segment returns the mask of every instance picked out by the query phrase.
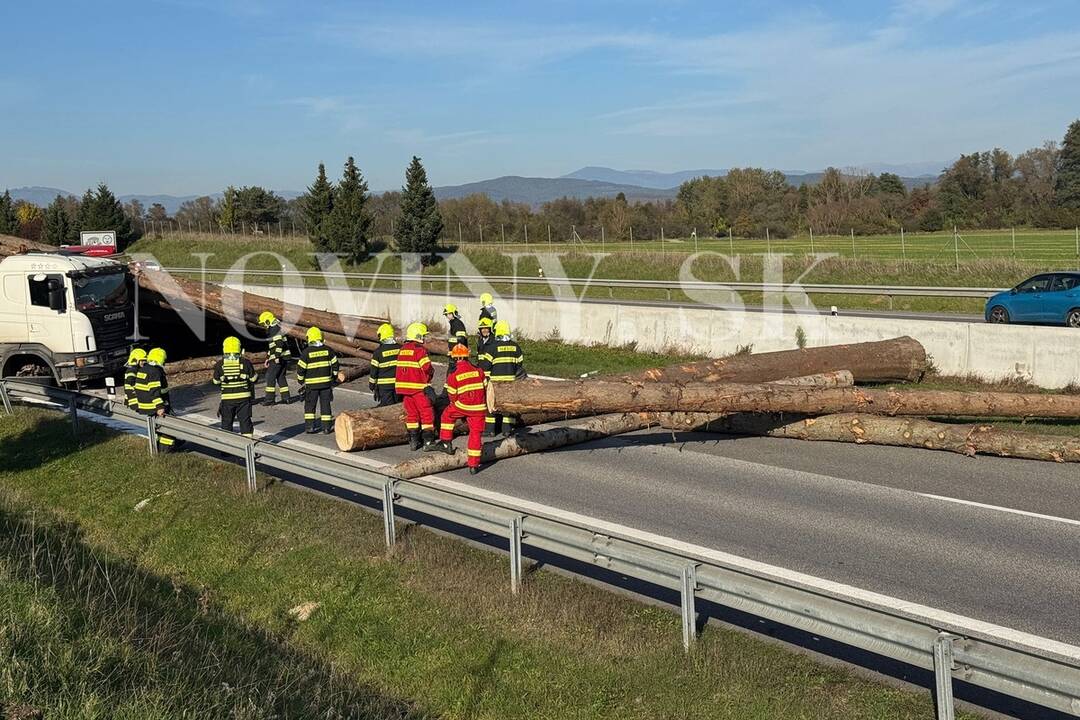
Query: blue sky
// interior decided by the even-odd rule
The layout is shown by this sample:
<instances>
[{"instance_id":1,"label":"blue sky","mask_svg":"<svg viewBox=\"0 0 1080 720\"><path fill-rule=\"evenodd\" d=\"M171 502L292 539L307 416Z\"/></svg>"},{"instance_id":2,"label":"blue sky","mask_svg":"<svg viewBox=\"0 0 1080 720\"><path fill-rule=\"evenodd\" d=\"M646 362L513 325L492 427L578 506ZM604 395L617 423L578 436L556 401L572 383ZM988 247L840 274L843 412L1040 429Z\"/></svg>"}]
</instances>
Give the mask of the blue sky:
<instances>
[{"instance_id":1,"label":"blue sky","mask_svg":"<svg viewBox=\"0 0 1080 720\"><path fill-rule=\"evenodd\" d=\"M903 163L946 159L998 145L1015 152L1062 137L1067 123L1080 116L1080 4L1072 0L921 0L806 2L718 2L616 0L479 3L299 2L284 0L182 0L127 2L5 2L0 67L0 186L47 185L77 191L104 179L118 192L190 194L216 191L230 183L302 190L321 159L335 177L346 154L354 155L374 190L398 187L411 154L421 155L435 184L454 184L506 174L556 176L589 165L662 170L752 165L809 170L874 162Z\"/></svg>"}]
</instances>

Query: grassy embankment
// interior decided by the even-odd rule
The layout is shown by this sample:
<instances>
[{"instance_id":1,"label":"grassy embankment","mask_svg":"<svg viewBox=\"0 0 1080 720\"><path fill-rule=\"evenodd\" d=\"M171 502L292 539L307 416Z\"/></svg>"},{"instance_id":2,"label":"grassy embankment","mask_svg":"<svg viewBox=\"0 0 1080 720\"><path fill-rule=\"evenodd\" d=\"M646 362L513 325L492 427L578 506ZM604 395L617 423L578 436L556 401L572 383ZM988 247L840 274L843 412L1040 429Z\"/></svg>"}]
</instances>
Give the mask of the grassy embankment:
<instances>
[{"instance_id":1,"label":"grassy embankment","mask_svg":"<svg viewBox=\"0 0 1080 720\"><path fill-rule=\"evenodd\" d=\"M1015 255L997 246L1012 240L1005 234L989 235L981 245L974 236L967 240L980 250L961 254L959 270L955 270L952 253L910 252L906 261L890 251L852 257L849 249L839 257L816 263L804 254L810 250L805 238L773 244L772 251L792 253L777 270L770 269L767 280L791 282L798 279L807 284L855 284L984 287L1010 287L1036 271L1077 266L1071 235L1055 232L1051 243L1043 234L1018 235L1018 245L1029 249ZM473 268L453 271L458 274L536 277L539 265L536 255L513 258L513 253L560 252L563 276L640 280L669 280L675 285L680 277L708 281L761 282L766 276L765 244L756 240L735 241L734 252L741 253L737 272L726 258L706 254L687 265L691 244L669 243L683 252L629 252L621 245L609 244L604 251L611 253L596 264L588 252L601 252L601 248L563 245L467 247L463 254ZM208 267L229 267L240 257L255 250L279 253L301 270L315 269L310 242L303 238L229 238L187 235L142 239L129 248L132 253L151 253L167 266L199 266L199 261L192 253L209 253ZM979 314L984 303L977 299L895 297L892 304L895 310ZM889 309L887 297L852 295L814 295L811 300L818 307L836 306L843 309ZM752 306L764 303L761 292L742 292L738 299L722 292L689 297L679 290L671 290L671 299L725 305L740 302ZM392 257L383 260L373 259L344 269L362 272L399 273L400 260ZM669 298L666 290L615 289L613 296L620 299L661 300ZM280 270L280 263L273 257L262 255L250 259L249 269ZM520 285L520 294L546 296L553 292L548 285ZM726 241L701 241L699 247L728 255ZM462 284L454 281L435 285L452 293L473 293ZM922 236L918 247L931 248L952 236ZM608 298L608 289L576 287L588 297ZM886 247L887 238L856 238L856 243ZM445 262L424 270L434 277L448 273ZM815 250L835 250L829 245L819 246L815 241ZM496 291L511 292L513 288L496 286ZM545 271L550 277L558 274L549 267ZM769 302L790 302L774 298Z\"/></svg>"},{"instance_id":2,"label":"grassy embankment","mask_svg":"<svg viewBox=\"0 0 1080 720\"><path fill-rule=\"evenodd\" d=\"M149 459L142 440L86 424L76 441L62 415L21 409L0 427L0 651L0 715L40 710L46 718L308 717L427 718L924 718L933 714L929 694L888 687L734 631L709 627L690 656L681 653L677 616L551 573L531 572L522 596L510 596L505 558L415 528L407 529L390 557L383 548L381 520L353 506L275 484L252 496L243 492L243 469L188 454Z\"/></svg>"}]
</instances>

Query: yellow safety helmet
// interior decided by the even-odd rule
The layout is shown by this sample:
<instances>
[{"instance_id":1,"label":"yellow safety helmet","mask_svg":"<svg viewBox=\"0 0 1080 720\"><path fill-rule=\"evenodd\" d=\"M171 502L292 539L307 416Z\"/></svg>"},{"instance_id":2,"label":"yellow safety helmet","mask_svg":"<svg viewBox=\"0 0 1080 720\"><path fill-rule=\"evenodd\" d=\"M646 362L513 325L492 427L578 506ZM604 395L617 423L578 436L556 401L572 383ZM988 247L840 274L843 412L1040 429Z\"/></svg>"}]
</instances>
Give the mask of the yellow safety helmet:
<instances>
[{"instance_id":1,"label":"yellow safety helmet","mask_svg":"<svg viewBox=\"0 0 1080 720\"><path fill-rule=\"evenodd\" d=\"M234 336L230 336L224 339L222 348L224 354L240 354L242 351L240 339Z\"/></svg>"},{"instance_id":2,"label":"yellow safety helmet","mask_svg":"<svg viewBox=\"0 0 1080 720\"><path fill-rule=\"evenodd\" d=\"M482 305L486 306L492 304L493 298L491 294L486 292L481 294L479 299Z\"/></svg>"},{"instance_id":3,"label":"yellow safety helmet","mask_svg":"<svg viewBox=\"0 0 1080 720\"><path fill-rule=\"evenodd\" d=\"M449 314L453 314L458 312L457 305L449 303L444 306L443 311L443 315Z\"/></svg>"},{"instance_id":4,"label":"yellow safety helmet","mask_svg":"<svg viewBox=\"0 0 1080 720\"><path fill-rule=\"evenodd\" d=\"M166 353L164 349L160 348L152 348L147 355L147 361L156 365L163 366L166 361Z\"/></svg>"},{"instance_id":5,"label":"yellow safety helmet","mask_svg":"<svg viewBox=\"0 0 1080 720\"><path fill-rule=\"evenodd\" d=\"M500 320L494 324L494 329L493 331L496 336L508 336L510 333L510 326L508 322L504 320Z\"/></svg>"},{"instance_id":6,"label":"yellow safety helmet","mask_svg":"<svg viewBox=\"0 0 1080 720\"><path fill-rule=\"evenodd\" d=\"M277 318L269 311L264 311L259 316L258 320L259 324L265 327L269 327L278 323Z\"/></svg>"},{"instance_id":7,"label":"yellow safety helmet","mask_svg":"<svg viewBox=\"0 0 1080 720\"><path fill-rule=\"evenodd\" d=\"M132 349L128 359L128 364L133 365L139 362L144 361L147 357L147 352L141 348Z\"/></svg>"},{"instance_id":8,"label":"yellow safety helmet","mask_svg":"<svg viewBox=\"0 0 1080 720\"><path fill-rule=\"evenodd\" d=\"M479 319L478 326L481 329L486 328L491 329L493 326L493 320L489 317L484 317Z\"/></svg>"},{"instance_id":9,"label":"yellow safety helmet","mask_svg":"<svg viewBox=\"0 0 1080 720\"><path fill-rule=\"evenodd\" d=\"M382 323L377 330L377 336L380 341L385 341L394 337L394 327L388 323Z\"/></svg>"},{"instance_id":10,"label":"yellow safety helmet","mask_svg":"<svg viewBox=\"0 0 1080 720\"><path fill-rule=\"evenodd\" d=\"M308 329L306 334L307 342L311 343L316 342L323 342L323 334L321 330L317 327L312 326Z\"/></svg>"},{"instance_id":11,"label":"yellow safety helmet","mask_svg":"<svg viewBox=\"0 0 1080 720\"><path fill-rule=\"evenodd\" d=\"M407 339L413 341L422 341L424 336L428 335L428 329L426 325L418 322L414 322L407 327L406 334Z\"/></svg>"}]
</instances>

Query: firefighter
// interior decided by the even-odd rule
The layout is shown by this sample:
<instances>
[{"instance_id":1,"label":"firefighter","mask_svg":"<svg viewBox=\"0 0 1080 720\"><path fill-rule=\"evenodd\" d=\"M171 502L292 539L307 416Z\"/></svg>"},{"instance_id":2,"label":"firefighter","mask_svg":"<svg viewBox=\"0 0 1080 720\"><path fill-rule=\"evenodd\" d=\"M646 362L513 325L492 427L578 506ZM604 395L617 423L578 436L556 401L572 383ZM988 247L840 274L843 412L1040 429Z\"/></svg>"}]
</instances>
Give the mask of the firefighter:
<instances>
[{"instance_id":1,"label":"firefighter","mask_svg":"<svg viewBox=\"0 0 1080 720\"><path fill-rule=\"evenodd\" d=\"M450 351L451 358L458 361L455 370L448 375L444 387L450 399L450 403L443 412L440 421L440 439L437 449L452 455L455 451L452 444L455 421L459 418L464 418L468 424L467 461L470 474L476 474L480 467L486 411L486 377L483 370L470 363L468 346L464 344L454 344Z\"/></svg>"},{"instance_id":2,"label":"firefighter","mask_svg":"<svg viewBox=\"0 0 1080 720\"><path fill-rule=\"evenodd\" d=\"M452 349L454 345L463 343L468 347L468 334L464 323L461 319L456 305L449 303L444 306L443 313L448 323L448 336L447 340L449 348ZM456 362L455 358L451 354L448 364L448 373L453 372Z\"/></svg>"},{"instance_id":3,"label":"firefighter","mask_svg":"<svg viewBox=\"0 0 1080 720\"><path fill-rule=\"evenodd\" d=\"M405 422L411 450L423 449L429 451L438 449L434 438L434 410L432 402L433 392L430 385L434 372L431 362L423 345L424 339L428 332L426 325L419 323L411 323L406 330L406 340L403 344L398 355L395 379L395 390L402 398L405 414Z\"/></svg>"},{"instance_id":4,"label":"firefighter","mask_svg":"<svg viewBox=\"0 0 1080 720\"><path fill-rule=\"evenodd\" d=\"M523 366L524 358L520 346L511 338L509 322L499 320L494 326L495 341L488 352L490 369L488 373L489 382L509 382L527 377ZM499 414L491 414L486 417L485 434L494 435L501 429L504 436L510 436L518 423L516 418Z\"/></svg>"},{"instance_id":5,"label":"firefighter","mask_svg":"<svg viewBox=\"0 0 1080 720\"><path fill-rule=\"evenodd\" d=\"M171 412L168 383L164 368L166 353L162 348L153 348L147 354L146 361L137 372L135 378L135 387L138 412L142 415L163 417ZM157 433L158 451L164 453L172 452L176 447L176 440L168 435Z\"/></svg>"},{"instance_id":6,"label":"firefighter","mask_svg":"<svg viewBox=\"0 0 1080 720\"><path fill-rule=\"evenodd\" d=\"M212 382L220 388L220 413L222 429L232 432L234 421L238 421L241 434L246 437L253 437L252 409L257 374L251 362L243 356L239 338L230 335L223 342L223 356L216 364L213 370Z\"/></svg>"},{"instance_id":7,"label":"firefighter","mask_svg":"<svg viewBox=\"0 0 1080 720\"><path fill-rule=\"evenodd\" d=\"M493 298L490 293L484 292L480 296L481 311L480 309L479 319L489 318L493 323L497 322L497 311L493 304Z\"/></svg>"},{"instance_id":8,"label":"firefighter","mask_svg":"<svg viewBox=\"0 0 1080 720\"><path fill-rule=\"evenodd\" d=\"M491 353L493 352L495 344L495 337L492 331L495 323L489 318L481 318L478 324L477 349L477 366L487 372L489 372L491 367Z\"/></svg>"},{"instance_id":9,"label":"firefighter","mask_svg":"<svg viewBox=\"0 0 1080 720\"><path fill-rule=\"evenodd\" d=\"M147 352L140 348L133 348L129 356L128 361L124 368L124 384L125 402L127 407L132 410L138 410L138 401L135 387L136 379L136 375L143 365L147 356Z\"/></svg>"},{"instance_id":10,"label":"firefighter","mask_svg":"<svg viewBox=\"0 0 1080 720\"><path fill-rule=\"evenodd\" d=\"M307 332L307 345L302 352L297 365L297 378L304 401L304 418L307 433L312 434L319 432L320 423L323 432L328 435L334 431L331 404L333 397L333 385L340 380L338 356L334 350L323 345L323 333L318 327L310 327ZM317 408L319 412L318 418L316 414Z\"/></svg>"},{"instance_id":11,"label":"firefighter","mask_svg":"<svg viewBox=\"0 0 1080 720\"><path fill-rule=\"evenodd\" d=\"M290 403L290 392L287 380L287 369L291 354L288 341L281 328L279 320L270 311L264 311L258 318L259 324L265 327L269 341L266 361L264 366L267 370L265 380L265 394L264 405L270 406L279 402L286 405Z\"/></svg>"},{"instance_id":12,"label":"firefighter","mask_svg":"<svg viewBox=\"0 0 1080 720\"><path fill-rule=\"evenodd\" d=\"M384 323L376 330L380 344L378 349L373 352L370 362L369 387L373 394L373 398L379 407L395 404L401 401L395 391L395 380L398 355L401 347L396 341L394 334L394 329L389 323Z\"/></svg>"}]
</instances>

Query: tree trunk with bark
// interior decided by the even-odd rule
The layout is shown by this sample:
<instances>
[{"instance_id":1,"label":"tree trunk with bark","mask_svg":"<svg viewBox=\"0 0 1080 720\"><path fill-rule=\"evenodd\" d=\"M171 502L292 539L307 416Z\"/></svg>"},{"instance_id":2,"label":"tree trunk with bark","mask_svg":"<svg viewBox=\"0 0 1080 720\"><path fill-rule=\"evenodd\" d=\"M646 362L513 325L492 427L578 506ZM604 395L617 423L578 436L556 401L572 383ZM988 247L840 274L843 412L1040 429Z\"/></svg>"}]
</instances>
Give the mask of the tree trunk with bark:
<instances>
[{"instance_id":1,"label":"tree trunk with bark","mask_svg":"<svg viewBox=\"0 0 1080 720\"><path fill-rule=\"evenodd\" d=\"M729 434L752 435L809 440L830 441L943 450L970 456L978 454L1059 462L1080 462L1080 438L1042 434L997 428L990 424L949 424L918 418L895 418L855 413L846 413L799 419L775 415L737 414L712 420L706 425L709 431Z\"/></svg>"},{"instance_id":2,"label":"tree trunk with bark","mask_svg":"<svg viewBox=\"0 0 1080 720\"><path fill-rule=\"evenodd\" d=\"M650 382L688 380L742 382L765 382L789 378L848 370L855 380L902 380L921 374L926 368L926 355L922 345L910 338L904 337L893 340L751 355L704 361L612 377L611 380ZM368 410L343 412L338 416L335 427L338 447L343 451L355 451L405 443L404 414L398 405ZM560 419L563 414L538 410L521 413L526 423L535 424ZM555 381L533 381L555 386L566 383ZM762 367L755 365L754 358L764 358ZM882 356L890 354L894 357L883 361Z\"/></svg>"},{"instance_id":3,"label":"tree trunk with bark","mask_svg":"<svg viewBox=\"0 0 1080 720\"><path fill-rule=\"evenodd\" d=\"M814 375L845 369L850 371L856 383L907 381L919 381L928 368L926 352L922 345L911 337L903 337L881 341L819 347L755 354L745 354L653 369L640 373L620 375L611 379L657 382L724 382L757 383L792 377Z\"/></svg>"},{"instance_id":4,"label":"tree trunk with bark","mask_svg":"<svg viewBox=\"0 0 1080 720\"><path fill-rule=\"evenodd\" d=\"M647 415L635 413L621 413L594 417L572 425L548 428L493 442L485 443L480 461L484 463L591 441L648 427L651 421ZM387 474L403 479L419 477L466 467L468 455L459 447L453 455L438 453L425 454L384 469Z\"/></svg>"},{"instance_id":5,"label":"tree trunk with bark","mask_svg":"<svg viewBox=\"0 0 1080 720\"><path fill-rule=\"evenodd\" d=\"M775 384L635 383L604 381L549 382L534 380L489 385L489 407L500 413L514 415L530 412L542 412L565 418L579 417L621 412L699 412L720 413L743 412L784 412L814 415L855 412L883 415L989 417L1080 418L1080 396L1048 394L847 388L807 388Z\"/></svg>"}]
</instances>

